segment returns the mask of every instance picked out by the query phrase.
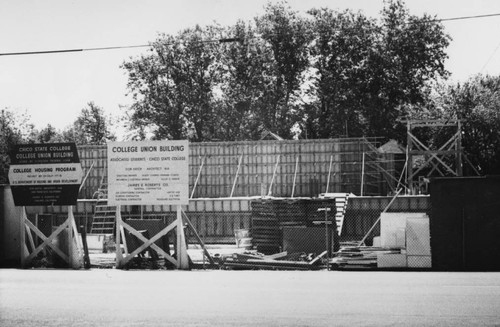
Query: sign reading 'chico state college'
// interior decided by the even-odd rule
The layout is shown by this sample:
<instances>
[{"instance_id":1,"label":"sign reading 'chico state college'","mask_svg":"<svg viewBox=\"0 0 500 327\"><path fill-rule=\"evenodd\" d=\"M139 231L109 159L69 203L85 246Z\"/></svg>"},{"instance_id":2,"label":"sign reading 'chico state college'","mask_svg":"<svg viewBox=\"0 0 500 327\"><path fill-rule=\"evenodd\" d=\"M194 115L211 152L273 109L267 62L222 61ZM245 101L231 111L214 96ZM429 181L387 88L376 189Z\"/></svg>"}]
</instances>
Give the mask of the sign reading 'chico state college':
<instances>
[{"instance_id":1,"label":"sign reading 'chico state college'","mask_svg":"<svg viewBox=\"0 0 500 327\"><path fill-rule=\"evenodd\" d=\"M11 153L11 163L9 171L9 179L15 204L17 206L60 205L76 205L78 194L83 175L83 171L79 159L77 148L75 143L51 143L49 144L24 144L16 145Z\"/></svg>"}]
</instances>

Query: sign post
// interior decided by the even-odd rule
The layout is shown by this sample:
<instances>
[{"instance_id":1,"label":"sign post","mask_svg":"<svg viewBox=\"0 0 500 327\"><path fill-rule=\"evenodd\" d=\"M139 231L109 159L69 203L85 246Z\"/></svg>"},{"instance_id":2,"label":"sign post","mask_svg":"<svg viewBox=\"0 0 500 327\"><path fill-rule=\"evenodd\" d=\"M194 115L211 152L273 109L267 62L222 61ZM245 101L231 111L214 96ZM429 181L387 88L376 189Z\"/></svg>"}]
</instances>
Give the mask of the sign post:
<instances>
[{"instance_id":1,"label":"sign post","mask_svg":"<svg viewBox=\"0 0 500 327\"><path fill-rule=\"evenodd\" d=\"M83 173L79 160L76 144L72 143L52 143L48 144L24 144L16 145L11 154L11 165L9 171L9 180L15 205L22 207L20 220L21 228L21 267L26 267L42 250L49 247L71 267L79 268L79 262L76 258L81 251L81 241L76 237L78 234L73 214L73 207L76 203ZM39 230L27 217L25 206L42 206L44 205L68 205L68 216L65 222L61 225L48 237ZM60 247L53 242L64 230L68 235L68 242L66 250ZM36 247L32 236L32 232L42 240L42 244ZM28 237L31 253L26 244L26 234Z\"/></svg>"},{"instance_id":2,"label":"sign post","mask_svg":"<svg viewBox=\"0 0 500 327\"><path fill-rule=\"evenodd\" d=\"M188 141L154 141L132 142L110 142L107 147L108 153L108 204L117 206L116 217L116 248L117 268L122 268L135 256L150 247L159 253L179 269L188 269L189 265L184 230L181 205L188 205L189 201L188 191L189 185L189 146ZM120 205L175 205L177 209L177 219L149 240L135 229L122 220ZM156 245L156 241L171 231L175 231L177 240L175 258ZM125 230L140 240L143 244L131 253L126 250ZM125 248L122 254L121 244L122 240Z\"/></svg>"}]
</instances>

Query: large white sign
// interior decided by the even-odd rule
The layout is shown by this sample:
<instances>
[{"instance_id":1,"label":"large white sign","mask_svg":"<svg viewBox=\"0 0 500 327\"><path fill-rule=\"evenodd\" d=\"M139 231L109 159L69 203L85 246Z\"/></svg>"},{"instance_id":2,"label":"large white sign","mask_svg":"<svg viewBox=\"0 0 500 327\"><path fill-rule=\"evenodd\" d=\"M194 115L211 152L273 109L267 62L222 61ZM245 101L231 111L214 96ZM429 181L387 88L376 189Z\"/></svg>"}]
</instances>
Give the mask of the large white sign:
<instances>
[{"instance_id":1,"label":"large white sign","mask_svg":"<svg viewBox=\"0 0 500 327\"><path fill-rule=\"evenodd\" d=\"M154 141L132 142L110 142L107 147L108 151L108 204L113 205L187 205L189 201L188 193L189 183L189 156L188 141Z\"/></svg>"}]
</instances>

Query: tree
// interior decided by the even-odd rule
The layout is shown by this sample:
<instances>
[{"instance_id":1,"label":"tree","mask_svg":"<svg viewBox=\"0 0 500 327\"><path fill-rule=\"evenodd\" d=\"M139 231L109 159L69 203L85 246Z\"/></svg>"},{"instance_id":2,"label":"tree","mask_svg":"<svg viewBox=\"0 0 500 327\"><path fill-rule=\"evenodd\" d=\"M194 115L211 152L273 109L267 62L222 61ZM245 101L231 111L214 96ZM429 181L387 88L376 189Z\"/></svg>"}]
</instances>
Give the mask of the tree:
<instances>
[{"instance_id":1,"label":"tree","mask_svg":"<svg viewBox=\"0 0 500 327\"><path fill-rule=\"evenodd\" d=\"M349 11L337 12L327 9L308 11L312 18L315 38L310 47L310 51L313 62L312 86L308 92L314 100L308 103L303 125L309 137L368 136L384 136L388 138L403 138L404 129L398 128L397 119L408 114L401 110L409 105L423 104L426 92L430 84L448 75L443 65L446 55L444 51L449 42L449 38L444 32L443 26L431 17L425 15L421 18L409 14L402 1L388 1L382 12L382 19L378 22L359 13L355 14Z\"/></svg>"},{"instance_id":2,"label":"tree","mask_svg":"<svg viewBox=\"0 0 500 327\"><path fill-rule=\"evenodd\" d=\"M474 166L482 175L493 174L500 174L500 76L489 76L477 75L466 82L462 84L458 83L449 87L446 94L440 100L444 107L444 111L447 117L451 117L462 120L462 128L463 132L462 139L462 146L467 157Z\"/></svg>"},{"instance_id":3,"label":"tree","mask_svg":"<svg viewBox=\"0 0 500 327\"><path fill-rule=\"evenodd\" d=\"M73 124L72 128L70 128L63 132L62 138L68 141L74 142L78 144L104 144L108 140L115 140L115 136L109 131L109 119L107 119L102 108L94 104L94 102L89 102L86 107L82 109L79 115Z\"/></svg>"},{"instance_id":4,"label":"tree","mask_svg":"<svg viewBox=\"0 0 500 327\"><path fill-rule=\"evenodd\" d=\"M47 124L47 126L36 132L36 135L34 141L37 143L49 143L64 142L65 140L62 134L55 127L50 124Z\"/></svg>"},{"instance_id":5,"label":"tree","mask_svg":"<svg viewBox=\"0 0 500 327\"><path fill-rule=\"evenodd\" d=\"M13 146L17 144L29 142L34 132L34 125L29 122L30 118L26 113L19 114L6 108L5 108L0 111L0 127L1 131L0 136L0 184L7 183L8 168L10 163L10 153L13 149Z\"/></svg>"},{"instance_id":6,"label":"tree","mask_svg":"<svg viewBox=\"0 0 500 327\"><path fill-rule=\"evenodd\" d=\"M304 117L304 132L308 138L321 138L338 137L350 135L363 135L365 126L362 114L362 100L366 95L367 84L370 79L369 60L375 47L376 39L376 28L374 20L368 19L362 14L349 11L337 12L327 9L313 9L308 12L312 16L313 28L315 37L309 48L313 72L310 79L311 83L307 95L314 100L307 104Z\"/></svg>"},{"instance_id":7,"label":"tree","mask_svg":"<svg viewBox=\"0 0 500 327\"><path fill-rule=\"evenodd\" d=\"M131 118L137 126L153 125L154 138L181 139L186 137L194 141L203 141L211 138L212 129L215 124L213 110L213 88L216 83L217 74L214 70L214 59L213 42L204 42L213 38L218 28L212 27L202 28L197 26L193 29L186 29L176 36L162 35L151 44L153 53L142 56L138 59L124 63L123 67L128 71L129 77L128 87L135 101L132 107L133 113Z\"/></svg>"},{"instance_id":8,"label":"tree","mask_svg":"<svg viewBox=\"0 0 500 327\"><path fill-rule=\"evenodd\" d=\"M218 48L220 53L220 62L217 68L220 74L219 94L216 98L215 114L218 122L215 132L215 139L226 140L246 140L259 139L266 125L266 118L261 115L261 108L268 106L267 100L272 92L271 87L273 80L269 62L272 62L272 54L266 45L265 41L257 37L257 31L252 25L239 21L233 26L229 27L225 33L243 41L239 42L228 43Z\"/></svg>"},{"instance_id":9,"label":"tree","mask_svg":"<svg viewBox=\"0 0 500 327\"><path fill-rule=\"evenodd\" d=\"M378 136L404 139L405 128L397 120L409 114L404 109L411 106L418 109L424 102L429 85L448 75L444 68L445 52L449 39L440 23L430 16L417 17L409 14L401 0L387 1L379 21L349 11L338 12L327 9L312 9L309 18L302 17L284 2L270 3L266 6L264 14L255 18L254 24L240 22L227 28L212 26L187 29L175 36L162 35L153 43L151 53L122 64L129 74L128 89L134 100L131 118L135 127L142 131L150 126L155 138L179 139L188 137L191 141L256 139L264 129L274 132L285 138L290 138L297 123L306 138ZM229 35L243 42L221 45L216 41L223 35Z\"/></svg>"},{"instance_id":10,"label":"tree","mask_svg":"<svg viewBox=\"0 0 500 327\"><path fill-rule=\"evenodd\" d=\"M270 78L266 79L266 89L259 113L263 126L285 138L290 138L292 128L302 115L300 111L302 107L298 105L300 89L303 83L304 74L309 65L307 47L310 41L310 23L288 7L284 1L276 4L268 3L263 16L256 18L256 27L272 54L272 60L268 62Z\"/></svg>"},{"instance_id":11,"label":"tree","mask_svg":"<svg viewBox=\"0 0 500 327\"><path fill-rule=\"evenodd\" d=\"M382 12L381 43L373 59L381 65L374 65L375 71L370 87L373 95L366 104L365 116L367 117L368 124L367 135L372 136L381 136L400 138L404 132L404 128L398 129L397 119L407 114L399 110L406 104L423 104L427 87L432 83L449 75L443 64L447 57L445 50L449 44L450 38L444 31L443 25L435 20L437 19L426 14L421 17L410 15L403 2L399 0L387 2ZM368 103L375 103L376 107L371 107Z\"/></svg>"}]
</instances>

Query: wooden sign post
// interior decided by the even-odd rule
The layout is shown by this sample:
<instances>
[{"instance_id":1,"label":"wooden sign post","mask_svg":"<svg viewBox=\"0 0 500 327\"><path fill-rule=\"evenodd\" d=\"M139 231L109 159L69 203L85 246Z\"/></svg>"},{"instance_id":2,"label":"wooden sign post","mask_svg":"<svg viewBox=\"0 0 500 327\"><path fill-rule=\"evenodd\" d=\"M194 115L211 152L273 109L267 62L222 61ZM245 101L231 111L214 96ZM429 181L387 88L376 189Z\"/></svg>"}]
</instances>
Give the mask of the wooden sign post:
<instances>
[{"instance_id":1,"label":"wooden sign post","mask_svg":"<svg viewBox=\"0 0 500 327\"><path fill-rule=\"evenodd\" d=\"M116 256L117 268L125 268L132 258L149 248L151 248L179 269L189 269L189 261L183 223L181 206L189 203L188 191L189 183L189 150L187 141L147 141L143 142L108 142L108 205L116 205ZM123 220L121 214L121 205L176 205L176 220L149 239ZM154 243L170 232L175 232L176 238L176 251L175 257ZM127 248L125 232L134 236L143 244L129 253Z\"/></svg>"},{"instance_id":2,"label":"wooden sign post","mask_svg":"<svg viewBox=\"0 0 500 327\"><path fill-rule=\"evenodd\" d=\"M83 173L79 160L77 149L75 143L53 143L49 144L27 144L17 145L11 154L11 165L9 171L9 178L15 205L21 207L20 219L21 267L26 268L40 252L49 248L53 251L72 268L77 268L81 267L80 255L82 251L82 243L78 237L78 233L73 213L73 205L76 204ZM44 205L68 205L68 215L66 221L48 236L41 232L28 218L26 212L26 206L41 206ZM56 245L58 238L63 232L67 233L67 243ZM43 242L36 247L33 233ZM26 235L29 247L26 243Z\"/></svg>"}]
</instances>

